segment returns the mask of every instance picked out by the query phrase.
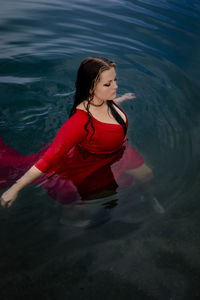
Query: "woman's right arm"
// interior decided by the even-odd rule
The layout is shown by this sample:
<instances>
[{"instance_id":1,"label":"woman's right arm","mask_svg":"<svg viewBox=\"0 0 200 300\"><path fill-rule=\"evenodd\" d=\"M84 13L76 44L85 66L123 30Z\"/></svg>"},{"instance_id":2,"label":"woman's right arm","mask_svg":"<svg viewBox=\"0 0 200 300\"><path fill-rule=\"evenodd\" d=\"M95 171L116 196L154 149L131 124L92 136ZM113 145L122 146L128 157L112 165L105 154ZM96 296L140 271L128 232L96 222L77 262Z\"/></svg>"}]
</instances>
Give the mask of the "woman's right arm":
<instances>
[{"instance_id":1,"label":"woman's right arm","mask_svg":"<svg viewBox=\"0 0 200 300\"><path fill-rule=\"evenodd\" d=\"M3 207L10 207L17 197L20 190L24 187L38 178L41 174L46 173L50 167L58 162L62 158L63 154L67 152L70 149L76 144L80 142L87 134L84 127L88 120L88 115L82 111L78 111L63 124L52 143L39 161L35 163L35 165L30 168L22 177L5 192L1 195L1 203Z\"/></svg>"},{"instance_id":2,"label":"woman's right arm","mask_svg":"<svg viewBox=\"0 0 200 300\"><path fill-rule=\"evenodd\" d=\"M1 199L1 205L4 207L10 207L16 199L18 195L19 191L32 182L39 177L42 173L39 169L34 166L32 166L21 178L16 181L16 183L11 186L7 191L2 194Z\"/></svg>"}]
</instances>

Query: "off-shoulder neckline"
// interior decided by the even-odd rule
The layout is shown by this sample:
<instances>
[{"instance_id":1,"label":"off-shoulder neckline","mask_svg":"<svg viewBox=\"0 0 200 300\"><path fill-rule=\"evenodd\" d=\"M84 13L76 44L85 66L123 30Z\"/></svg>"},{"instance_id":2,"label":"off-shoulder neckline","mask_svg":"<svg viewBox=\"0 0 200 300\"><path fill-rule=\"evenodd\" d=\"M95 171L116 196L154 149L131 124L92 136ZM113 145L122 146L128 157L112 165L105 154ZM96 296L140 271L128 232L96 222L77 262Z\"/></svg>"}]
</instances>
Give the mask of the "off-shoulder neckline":
<instances>
[{"instance_id":1,"label":"off-shoulder neckline","mask_svg":"<svg viewBox=\"0 0 200 300\"><path fill-rule=\"evenodd\" d=\"M91 115L94 120L102 124L109 125L113 125L122 126L118 123L111 123L103 122L97 119L92 115ZM87 112L85 110L78 108L75 109L83 112L87 114ZM126 120L126 125L127 123L127 119L128 121L126 114L122 111L124 113Z\"/></svg>"}]
</instances>

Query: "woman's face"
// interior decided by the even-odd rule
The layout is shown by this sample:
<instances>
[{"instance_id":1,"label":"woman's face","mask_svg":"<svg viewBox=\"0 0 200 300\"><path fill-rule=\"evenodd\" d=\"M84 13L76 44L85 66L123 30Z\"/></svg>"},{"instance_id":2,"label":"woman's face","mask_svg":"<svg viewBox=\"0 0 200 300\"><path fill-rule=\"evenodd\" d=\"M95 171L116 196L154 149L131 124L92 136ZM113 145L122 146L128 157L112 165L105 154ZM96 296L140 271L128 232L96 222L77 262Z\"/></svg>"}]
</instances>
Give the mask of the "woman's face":
<instances>
[{"instance_id":1,"label":"woman's face","mask_svg":"<svg viewBox=\"0 0 200 300\"><path fill-rule=\"evenodd\" d=\"M95 101L95 97L100 100L104 100L102 101L109 100L114 100L116 96L116 92L118 87L116 81L116 74L115 69L113 66L111 69L104 71L101 73L99 82L97 84L94 94L94 99Z\"/></svg>"}]
</instances>

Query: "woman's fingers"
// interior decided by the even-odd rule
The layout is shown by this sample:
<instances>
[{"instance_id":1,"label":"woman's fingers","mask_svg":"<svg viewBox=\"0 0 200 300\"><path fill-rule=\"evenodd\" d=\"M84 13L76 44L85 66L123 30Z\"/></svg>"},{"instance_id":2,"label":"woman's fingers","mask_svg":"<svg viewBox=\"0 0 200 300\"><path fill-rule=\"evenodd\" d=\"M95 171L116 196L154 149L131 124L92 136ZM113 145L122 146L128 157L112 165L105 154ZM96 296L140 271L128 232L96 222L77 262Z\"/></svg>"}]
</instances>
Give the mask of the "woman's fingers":
<instances>
[{"instance_id":1,"label":"woman's fingers","mask_svg":"<svg viewBox=\"0 0 200 300\"><path fill-rule=\"evenodd\" d=\"M125 94L127 98L131 99L135 99L136 97L134 93L127 93Z\"/></svg>"},{"instance_id":2,"label":"woman's fingers","mask_svg":"<svg viewBox=\"0 0 200 300\"><path fill-rule=\"evenodd\" d=\"M6 203L6 207L8 207L8 208L13 204L14 200L10 200Z\"/></svg>"},{"instance_id":3,"label":"woman's fingers","mask_svg":"<svg viewBox=\"0 0 200 300\"><path fill-rule=\"evenodd\" d=\"M2 207L7 207L8 201L6 201L2 198L4 197L2 197L0 198Z\"/></svg>"},{"instance_id":4,"label":"woman's fingers","mask_svg":"<svg viewBox=\"0 0 200 300\"><path fill-rule=\"evenodd\" d=\"M133 93L126 93L124 94L120 97L115 99L116 102L123 102L125 100L129 100L137 98L135 97L137 96Z\"/></svg>"},{"instance_id":5,"label":"woman's fingers","mask_svg":"<svg viewBox=\"0 0 200 300\"><path fill-rule=\"evenodd\" d=\"M3 208L4 206L4 208L8 206L9 202L10 201L5 201L3 198L3 197L0 198L1 200L1 204Z\"/></svg>"},{"instance_id":6,"label":"woman's fingers","mask_svg":"<svg viewBox=\"0 0 200 300\"><path fill-rule=\"evenodd\" d=\"M128 99L135 99L136 97L134 93L126 93L121 97L125 100Z\"/></svg>"},{"instance_id":7,"label":"woman's fingers","mask_svg":"<svg viewBox=\"0 0 200 300\"><path fill-rule=\"evenodd\" d=\"M17 194L10 193L9 190L5 192L5 194L4 192L0 198L1 203L2 207L7 208L5 207L10 207L13 203L15 200L17 196Z\"/></svg>"}]
</instances>

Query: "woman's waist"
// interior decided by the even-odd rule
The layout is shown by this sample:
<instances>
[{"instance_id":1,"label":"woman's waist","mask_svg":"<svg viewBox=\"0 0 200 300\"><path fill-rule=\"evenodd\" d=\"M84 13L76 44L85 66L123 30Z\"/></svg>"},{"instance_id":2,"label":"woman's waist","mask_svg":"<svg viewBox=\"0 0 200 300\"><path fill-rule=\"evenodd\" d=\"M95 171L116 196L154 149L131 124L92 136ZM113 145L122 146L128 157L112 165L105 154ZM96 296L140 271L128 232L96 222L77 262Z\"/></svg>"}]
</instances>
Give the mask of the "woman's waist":
<instances>
[{"instance_id":1,"label":"woman's waist","mask_svg":"<svg viewBox=\"0 0 200 300\"><path fill-rule=\"evenodd\" d=\"M117 153L122 152L124 151L126 147L126 143L123 143L117 147L110 149L106 149L91 147L87 147L81 144L77 144L76 146L80 153L87 155L93 155L99 157L103 157L112 156L116 154Z\"/></svg>"}]
</instances>

